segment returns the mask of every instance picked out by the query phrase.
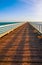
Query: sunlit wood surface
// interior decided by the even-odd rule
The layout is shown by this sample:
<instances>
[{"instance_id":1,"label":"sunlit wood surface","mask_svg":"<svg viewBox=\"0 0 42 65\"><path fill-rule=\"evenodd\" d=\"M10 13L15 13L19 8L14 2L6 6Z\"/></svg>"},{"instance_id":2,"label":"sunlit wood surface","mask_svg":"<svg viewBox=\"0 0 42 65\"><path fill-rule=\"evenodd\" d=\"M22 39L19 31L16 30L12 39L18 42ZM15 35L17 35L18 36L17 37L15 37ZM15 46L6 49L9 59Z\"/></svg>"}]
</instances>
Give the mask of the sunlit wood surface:
<instances>
[{"instance_id":1,"label":"sunlit wood surface","mask_svg":"<svg viewBox=\"0 0 42 65\"><path fill-rule=\"evenodd\" d=\"M41 42L38 36L39 35L37 30L32 26L28 23L25 23L25 24L17 28L9 33L5 35L1 38L0 39L0 65L42 65L42 40ZM35 32L34 33L34 31L35 31Z\"/></svg>"}]
</instances>

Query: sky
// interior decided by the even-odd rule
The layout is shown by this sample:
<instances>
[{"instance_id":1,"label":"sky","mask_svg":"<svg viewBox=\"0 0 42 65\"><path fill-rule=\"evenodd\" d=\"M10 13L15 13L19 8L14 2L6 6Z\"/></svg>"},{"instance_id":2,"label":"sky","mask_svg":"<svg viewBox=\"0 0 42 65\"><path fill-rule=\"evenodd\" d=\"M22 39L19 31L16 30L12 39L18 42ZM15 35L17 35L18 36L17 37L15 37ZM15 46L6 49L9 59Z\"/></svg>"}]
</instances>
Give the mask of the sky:
<instances>
[{"instance_id":1,"label":"sky","mask_svg":"<svg viewBox=\"0 0 42 65\"><path fill-rule=\"evenodd\" d=\"M42 0L0 0L0 21L42 21Z\"/></svg>"}]
</instances>

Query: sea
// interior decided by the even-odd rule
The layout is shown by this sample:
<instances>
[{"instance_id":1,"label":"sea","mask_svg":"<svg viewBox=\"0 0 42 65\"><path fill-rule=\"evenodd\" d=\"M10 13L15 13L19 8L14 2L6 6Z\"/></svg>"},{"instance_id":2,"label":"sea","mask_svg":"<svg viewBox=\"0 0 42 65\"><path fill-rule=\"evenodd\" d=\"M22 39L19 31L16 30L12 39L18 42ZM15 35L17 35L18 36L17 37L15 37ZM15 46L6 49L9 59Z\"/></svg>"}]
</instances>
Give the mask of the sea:
<instances>
[{"instance_id":1,"label":"sea","mask_svg":"<svg viewBox=\"0 0 42 65\"><path fill-rule=\"evenodd\" d=\"M10 30L15 28L22 24L21 22L0 22L0 35L5 33Z\"/></svg>"},{"instance_id":2,"label":"sea","mask_svg":"<svg viewBox=\"0 0 42 65\"><path fill-rule=\"evenodd\" d=\"M23 23L24 22L0 22L0 35L3 34L8 31L12 29L17 27ZM42 33L42 22L30 22L30 24L32 24L36 29Z\"/></svg>"},{"instance_id":3,"label":"sea","mask_svg":"<svg viewBox=\"0 0 42 65\"><path fill-rule=\"evenodd\" d=\"M0 22L0 26L4 25L13 24L20 23L18 22Z\"/></svg>"},{"instance_id":4,"label":"sea","mask_svg":"<svg viewBox=\"0 0 42 65\"><path fill-rule=\"evenodd\" d=\"M34 27L42 34L42 22L30 22L30 24Z\"/></svg>"}]
</instances>

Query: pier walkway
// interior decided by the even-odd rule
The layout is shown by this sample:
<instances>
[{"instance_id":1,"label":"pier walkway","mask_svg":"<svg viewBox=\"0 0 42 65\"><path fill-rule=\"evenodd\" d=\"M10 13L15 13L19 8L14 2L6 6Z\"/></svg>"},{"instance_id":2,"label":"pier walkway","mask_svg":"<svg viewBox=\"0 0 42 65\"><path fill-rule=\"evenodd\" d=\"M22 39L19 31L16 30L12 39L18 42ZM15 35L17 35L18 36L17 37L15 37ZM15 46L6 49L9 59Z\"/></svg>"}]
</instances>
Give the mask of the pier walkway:
<instances>
[{"instance_id":1,"label":"pier walkway","mask_svg":"<svg viewBox=\"0 0 42 65\"><path fill-rule=\"evenodd\" d=\"M39 35L37 31L36 33L34 32L35 30L38 31L36 29L28 23L27 23L23 24L23 25L19 27L7 34L0 38L0 65L42 65L42 40L40 43L40 39L36 36Z\"/></svg>"}]
</instances>

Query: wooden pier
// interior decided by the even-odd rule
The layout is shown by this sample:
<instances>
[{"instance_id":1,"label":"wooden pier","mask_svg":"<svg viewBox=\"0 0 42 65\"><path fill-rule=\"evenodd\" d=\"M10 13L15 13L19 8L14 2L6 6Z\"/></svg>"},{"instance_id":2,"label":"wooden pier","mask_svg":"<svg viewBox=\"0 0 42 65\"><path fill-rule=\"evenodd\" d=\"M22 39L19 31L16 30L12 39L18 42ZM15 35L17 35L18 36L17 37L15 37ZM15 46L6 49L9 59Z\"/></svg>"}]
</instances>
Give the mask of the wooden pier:
<instances>
[{"instance_id":1,"label":"wooden pier","mask_svg":"<svg viewBox=\"0 0 42 65\"><path fill-rule=\"evenodd\" d=\"M23 25L19 27L7 34L0 38L0 65L42 65L42 40L40 43L40 39L37 37L40 35L36 29L32 26L28 23L27 23L23 24ZM36 30L36 34L34 31Z\"/></svg>"}]
</instances>

